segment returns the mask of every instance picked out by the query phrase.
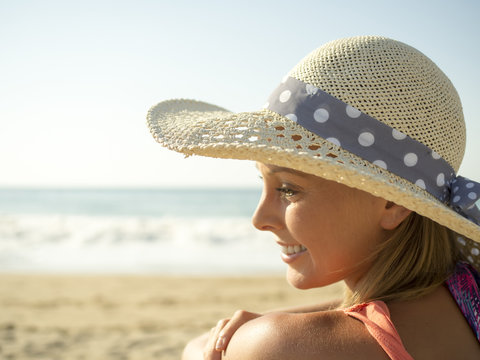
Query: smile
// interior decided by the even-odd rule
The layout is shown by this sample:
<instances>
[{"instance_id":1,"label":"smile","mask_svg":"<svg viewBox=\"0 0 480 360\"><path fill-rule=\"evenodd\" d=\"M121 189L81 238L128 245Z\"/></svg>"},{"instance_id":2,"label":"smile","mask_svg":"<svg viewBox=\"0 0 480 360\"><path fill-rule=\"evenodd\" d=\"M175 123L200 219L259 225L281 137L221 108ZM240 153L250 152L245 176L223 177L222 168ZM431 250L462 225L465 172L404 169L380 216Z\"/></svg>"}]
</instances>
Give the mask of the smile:
<instances>
[{"instance_id":1,"label":"smile","mask_svg":"<svg viewBox=\"0 0 480 360\"><path fill-rule=\"evenodd\" d=\"M307 250L303 245L296 245L292 246L282 246L281 249L282 253L288 255L292 255L297 254L303 252Z\"/></svg>"}]
</instances>

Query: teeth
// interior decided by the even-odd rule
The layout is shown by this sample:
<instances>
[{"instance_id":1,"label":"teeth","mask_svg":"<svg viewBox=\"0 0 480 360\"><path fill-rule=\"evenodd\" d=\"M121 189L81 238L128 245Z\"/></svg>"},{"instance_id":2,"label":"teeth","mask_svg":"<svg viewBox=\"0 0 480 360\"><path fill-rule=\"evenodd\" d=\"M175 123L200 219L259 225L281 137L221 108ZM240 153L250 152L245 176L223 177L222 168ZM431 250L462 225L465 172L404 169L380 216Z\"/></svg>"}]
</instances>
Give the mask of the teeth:
<instances>
[{"instance_id":1,"label":"teeth","mask_svg":"<svg viewBox=\"0 0 480 360\"><path fill-rule=\"evenodd\" d=\"M293 246L282 246L282 251L284 254L291 255L302 252L308 250L302 245L297 245Z\"/></svg>"}]
</instances>

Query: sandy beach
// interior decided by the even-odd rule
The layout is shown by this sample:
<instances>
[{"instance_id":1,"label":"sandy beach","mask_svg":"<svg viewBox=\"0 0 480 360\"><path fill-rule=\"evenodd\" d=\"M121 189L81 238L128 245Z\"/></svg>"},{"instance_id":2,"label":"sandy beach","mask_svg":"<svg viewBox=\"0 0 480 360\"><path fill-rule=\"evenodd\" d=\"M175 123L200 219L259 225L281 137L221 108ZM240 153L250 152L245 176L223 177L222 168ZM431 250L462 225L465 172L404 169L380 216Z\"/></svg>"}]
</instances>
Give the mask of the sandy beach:
<instances>
[{"instance_id":1,"label":"sandy beach","mask_svg":"<svg viewBox=\"0 0 480 360\"><path fill-rule=\"evenodd\" d=\"M273 277L194 277L107 275L96 276L76 275L24 275L0 274L0 359L87 359L91 360L100 359L179 359L184 345L189 339L209 329L221 318L228 317L239 308L260 312L287 306L316 303L338 297L342 292L340 283L320 290L301 291L290 287L281 276Z\"/></svg>"}]
</instances>

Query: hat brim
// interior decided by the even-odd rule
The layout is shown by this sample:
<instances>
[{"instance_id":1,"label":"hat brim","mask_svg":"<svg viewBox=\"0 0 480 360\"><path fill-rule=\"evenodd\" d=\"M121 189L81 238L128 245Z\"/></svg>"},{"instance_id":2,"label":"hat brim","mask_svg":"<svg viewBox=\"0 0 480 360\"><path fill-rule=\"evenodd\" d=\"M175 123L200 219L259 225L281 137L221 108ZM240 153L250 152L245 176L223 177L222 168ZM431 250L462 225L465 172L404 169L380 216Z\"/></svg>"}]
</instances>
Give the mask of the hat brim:
<instances>
[{"instance_id":1,"label":"hat brim","mask_svg":"<svg viewBox=\"0 0 480 360\"><path fill-rule=\"evenodd\" d=\"M192 100L179 99L161 102L148 111L147 122L151 132L157 142L170 149L188 155L198 155L219 158L250 160L290 168L344 184L370 193L396 203L429 218L474 241L480 242L480 227L460 215L419 187L380 167L372 164L310 132L294 122L280 115L265 109L255 112L233 113L214 105Z\"/></svg>"}]
</instances>

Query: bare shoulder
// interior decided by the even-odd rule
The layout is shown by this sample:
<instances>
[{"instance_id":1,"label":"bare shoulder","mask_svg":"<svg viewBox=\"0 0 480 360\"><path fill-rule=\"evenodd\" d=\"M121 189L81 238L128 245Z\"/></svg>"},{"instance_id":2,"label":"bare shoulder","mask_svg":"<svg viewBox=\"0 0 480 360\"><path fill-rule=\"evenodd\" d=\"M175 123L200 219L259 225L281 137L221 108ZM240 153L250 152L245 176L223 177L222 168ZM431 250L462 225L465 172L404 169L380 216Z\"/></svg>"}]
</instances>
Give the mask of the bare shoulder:
<instances>
[{"instance_id":1,"label":"bare shoulder","mask_svg":"<svg viewBox=\"0 0 480 360\"><path fill-rule=\"evenodd\" d=\"M272 313L246 323L236 331L224 355L224 359L232 360L247 359L274 359L278 360L287 359L330 359L334 360L349 359L388 359L382 349L370 335L362 323L346 315L340 311L324 311L314 313L302 314L280 313Z\"/></svg>"}]
</instances>

